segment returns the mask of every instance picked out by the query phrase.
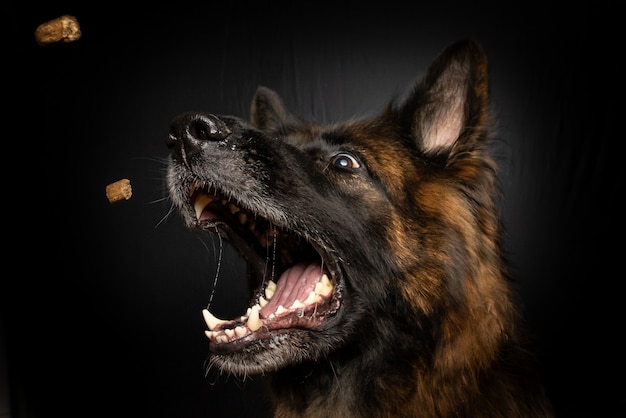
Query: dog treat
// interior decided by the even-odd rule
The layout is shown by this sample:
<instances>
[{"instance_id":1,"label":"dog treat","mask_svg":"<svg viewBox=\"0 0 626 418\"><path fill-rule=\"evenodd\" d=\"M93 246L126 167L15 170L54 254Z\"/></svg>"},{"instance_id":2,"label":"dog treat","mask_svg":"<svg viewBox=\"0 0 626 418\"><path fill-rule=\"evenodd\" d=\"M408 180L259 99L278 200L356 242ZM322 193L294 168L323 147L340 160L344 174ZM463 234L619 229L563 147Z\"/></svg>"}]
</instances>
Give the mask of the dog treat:
<instances>
[{"instance_id":1,"label":"dog treat","mask_svg":"<svg viewBox=\"0 0 626 418\"><path fill-rule=\"evenodd\" d=\"M128 200L132 195L132 188L129 179L122 179L117 181L106 186L106 195L110 203L118 202L124 200Z\"/></svg>"},{"instance_id":2,"label":"dog treat","mask_svg":"<svg viewBox=\"0 0 626 418\"><path fill-rule=\"evenodd\" d=\"M78 22L74 16L65 15L46 22L38 26L35 32L35 38L38 44L43 46L58 43L66 43L78 40L81 36L81 30Z\"/></svg>"}]
</instances>

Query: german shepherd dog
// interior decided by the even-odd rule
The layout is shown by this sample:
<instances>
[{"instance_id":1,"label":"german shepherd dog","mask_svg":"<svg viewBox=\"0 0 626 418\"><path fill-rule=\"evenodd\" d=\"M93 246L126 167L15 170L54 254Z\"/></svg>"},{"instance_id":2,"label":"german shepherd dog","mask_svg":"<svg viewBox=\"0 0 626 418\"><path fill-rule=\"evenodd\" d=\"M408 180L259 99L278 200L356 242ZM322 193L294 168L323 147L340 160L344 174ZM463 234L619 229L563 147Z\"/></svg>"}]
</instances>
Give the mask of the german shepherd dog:
<instances>
[{"instance_id":1,"label":"german shepherd dog","mask_svg":"<svg viewBox=\"0 0 626 418\"><path fill-rule=\"evenodd\" d=\"M472 39L457 42L444 50L402 100L390 100L378 115L324 126L289 113L276 91L260 86L252 101L250 122L231 116L186 112L172 120L167 143L171 151L166 175L171 201L188 227L215 233L230 241L248 263L251 286L250 308L235 319L220 319L204 309L210 353L207 367L243 377L255 374L266 375L275 417L548 417L554 414L535 369L501 244L501 223L497 215L498 190L495 161L487 150L494 131L490 112L487 59L481 46Z\"/></svg>"}]
</instances>

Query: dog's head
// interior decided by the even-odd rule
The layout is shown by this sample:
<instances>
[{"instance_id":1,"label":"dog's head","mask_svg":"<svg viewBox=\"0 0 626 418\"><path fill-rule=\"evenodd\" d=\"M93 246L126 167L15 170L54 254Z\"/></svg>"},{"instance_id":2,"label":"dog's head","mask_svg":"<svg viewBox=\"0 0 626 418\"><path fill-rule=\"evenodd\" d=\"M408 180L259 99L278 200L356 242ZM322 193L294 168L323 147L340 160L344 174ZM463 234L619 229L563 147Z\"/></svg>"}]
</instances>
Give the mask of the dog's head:
<instances>
[{"instance_id":1,"label":"dog's head","mask_svg":"<svg viewBox=\"0 0 626 418\"><path fill-rule=\"evenodd\" d=\"M459 43L446 50L400 104L389 104L379 116L324 127L289 113L276 92L261 86L253 99L250 123L235 117L201 113L183 113L172 122L168 142L172 154L167 177L171 199L188 227L219 234L229 240L247 261L254 284L249 310L236 319L222 320L205 311L213 363L227 371L243 375L271 371L303 361L321 358L347 344L373 339L393 345L394 332L415 332L421 317L435 314L441 302L438 294L453 294L459 263L473 263L467 253L459 254L456 242L474 239L464 224L479 216L467 207L465 199L483 199L488 207L492 169L490 160L482 154L487 136L487 74L485 57L479 46L469 41ZM481 221L490 229L491 215L487 213ZM395 322L395 327L385 327L385 321Z\"/></svg>"}]
</instances>

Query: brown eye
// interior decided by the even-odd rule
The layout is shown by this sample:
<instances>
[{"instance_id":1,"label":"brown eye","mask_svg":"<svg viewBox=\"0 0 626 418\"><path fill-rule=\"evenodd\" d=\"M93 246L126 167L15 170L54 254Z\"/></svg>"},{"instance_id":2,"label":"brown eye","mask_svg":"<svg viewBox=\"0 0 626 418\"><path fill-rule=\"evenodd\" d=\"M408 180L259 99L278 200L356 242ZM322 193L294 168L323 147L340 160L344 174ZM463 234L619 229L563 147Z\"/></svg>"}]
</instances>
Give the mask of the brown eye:
<instances>
[{"instance_id":1,"label":"brown eye","mask_svg":"<svg viewBox=\"0 0 626 418\"><path fill-rule=\"evenodd\" d=\"M357 159L353 156L345 152L337 154L331 158L331 165L335 168L345 170L353 170L357 169L361 167L361 165Z\"/></svg>"}]
</instances>

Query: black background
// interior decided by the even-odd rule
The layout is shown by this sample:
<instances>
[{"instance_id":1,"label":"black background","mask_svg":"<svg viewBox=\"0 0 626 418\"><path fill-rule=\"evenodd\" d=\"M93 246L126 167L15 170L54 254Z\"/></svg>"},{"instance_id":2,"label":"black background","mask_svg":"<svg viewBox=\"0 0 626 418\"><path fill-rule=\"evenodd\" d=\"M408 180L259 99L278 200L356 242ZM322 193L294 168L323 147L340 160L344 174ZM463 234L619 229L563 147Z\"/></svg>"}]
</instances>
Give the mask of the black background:
<instances>
[{"instance_id":1,"label":"black background","mask_svg":"<svg viewBox=\"0 0 626 418\"><path fill-rule=\"evenodd\" d=\"M508 229L506 243L522 292L526 317L536 335L544 378L560 417L619 417L625 409L622 281L623 211L618 204L626 175L623 160L623 65L616 2L570 3L566 9L551 3L484 3L436 2L430 6L384 2L154 2L144 6L121 2L53 1L41 3L10 1L5 11L3 106L5 262L0 301L5 383L10 390L1 412L16 418L57 416L262 417L266 415L258 376L247 380L203 375L208 346L200 311L208 303L216 268L215 242L185 229L170 211L164 180L168 123L182 111L199 110L247 117L253 91L260 83L276 89L294 112L328 122L379 110L387 98L405 92L442 49L459 38L471 36L482 42L490 61L492 97L499 124L498 154L505 197L502 215ZM223 257L212 309L225 316L240 313L246 298L236 287L243 268L227 247ZM32 37L37 25L65 14L78 18L83 38L72 43L42 47ZM105 197L105 185L124 177L132 180L132 199L111 205Z\"/></svg>"}]
</instances>

